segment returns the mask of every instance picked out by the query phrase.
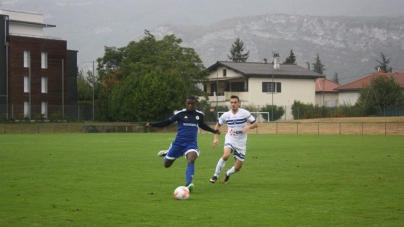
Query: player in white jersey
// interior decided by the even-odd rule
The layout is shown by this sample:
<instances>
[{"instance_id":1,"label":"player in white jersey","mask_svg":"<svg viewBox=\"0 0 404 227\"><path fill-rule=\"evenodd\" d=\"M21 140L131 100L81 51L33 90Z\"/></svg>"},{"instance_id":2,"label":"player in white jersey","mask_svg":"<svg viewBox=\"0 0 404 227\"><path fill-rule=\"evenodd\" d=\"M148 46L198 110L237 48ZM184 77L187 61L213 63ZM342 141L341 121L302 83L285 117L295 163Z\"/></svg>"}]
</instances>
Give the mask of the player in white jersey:
<instances>
[{"instance_id":1,"label":"player in white jersey","mask_svg":"<svg viewBox=\"0 0 404 227\"><path fill-rule=\"evenodd\" d=\"M222 124L227 123L228 125L228 131L225 137L224 149L223 156L219 160L216 167L215 172L213 176L210 180L211 183L215 183L221 171L224 167L231 153L233 153L235 162L233 167L227 171L223 180L223 183L227 183L231 174L238 172L242 167L244 160L246 152L247 132L250 129L254 129L258 127L256 120L251 114L250 112L244 109L240 108L240 101L238 96L230 96L230 104L231 110L230 110L219 117L215 128L217 131ZM213 148L215 148L218 143L218 137L215 133L213 143Z\"/></svg>"}]
</instances>

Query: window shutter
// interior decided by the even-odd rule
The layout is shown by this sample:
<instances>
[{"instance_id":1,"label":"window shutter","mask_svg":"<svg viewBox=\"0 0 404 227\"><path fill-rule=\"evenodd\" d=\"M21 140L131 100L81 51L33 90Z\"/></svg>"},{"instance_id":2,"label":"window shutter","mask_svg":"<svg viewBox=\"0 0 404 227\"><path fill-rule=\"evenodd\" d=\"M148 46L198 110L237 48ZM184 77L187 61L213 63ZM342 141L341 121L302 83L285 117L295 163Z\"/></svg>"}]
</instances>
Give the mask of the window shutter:
<instances>
[{"instance_id":1,"label":"window shutter","mask_svg":"<svg viewBox=\"0 0 404 227\"><path fill-rule=\"evenodd\" d=\"M281 83L279 82L278 81L276 90L279 94L281 91Z\"/></svg>"}]
</instances>

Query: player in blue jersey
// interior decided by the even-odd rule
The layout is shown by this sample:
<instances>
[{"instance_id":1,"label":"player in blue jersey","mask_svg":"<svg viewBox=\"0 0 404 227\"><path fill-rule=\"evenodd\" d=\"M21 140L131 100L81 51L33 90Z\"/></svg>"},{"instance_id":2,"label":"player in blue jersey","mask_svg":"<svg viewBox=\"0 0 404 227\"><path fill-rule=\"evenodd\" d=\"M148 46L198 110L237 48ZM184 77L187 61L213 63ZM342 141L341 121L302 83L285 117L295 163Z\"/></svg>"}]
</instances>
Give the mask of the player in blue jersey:
<instances>
[{"instance_id":1,"label":"player in blue jersey","mask_svg":"<svg viewBox=\"0 0 404 227\"><path fill-rule=\"evenodd\" d=\"M231 174L237 173L242 167L246 153L247 133L248 130L257 128L258 124L255 119L250 112L244 109L240 108L240 101L238 96L230 96L230 104L231 110L230 110L219 117L216 124L215 129L219 129L222 124L227 123L228 127L228 131L225 137L224 150L222 157L219 160L216 167L215 172L213 176L210 180L211 183L215 183L221 171L224 167L231 153L233 153L234 158L235 162L233 167L226 171L223 183L227 183ZM214 149L218 143L218 136L214 134L213 147ZM246 123L250 122L250 124Z\"/></svg>"},{"instance_id":2,"label":"player in blue jersey","mask_svg":"<svg viewBox=\"0 0 404 227\"><path fill-rule=\"evenodd\" d=\"M192 192L195 186L192 182L195 170L194 169L194 165L195 161L199 155L199 151L197 143L197 136L199 128L219 135L221 133L217 128L216 130L207 125L204 121L204 115L202 112L195 109L196 98L191 96L186 99L186 108L176 113L167 120L151 123L150 122L146 123L146 127L165 127L175 122L178 122L177 135L167 151L162 151L157 154L160 156L164 156L164 166L167 168L171 166L177 158L185 155L188 163L186 170L186 185Z\"/></svg>"}]
</instances>

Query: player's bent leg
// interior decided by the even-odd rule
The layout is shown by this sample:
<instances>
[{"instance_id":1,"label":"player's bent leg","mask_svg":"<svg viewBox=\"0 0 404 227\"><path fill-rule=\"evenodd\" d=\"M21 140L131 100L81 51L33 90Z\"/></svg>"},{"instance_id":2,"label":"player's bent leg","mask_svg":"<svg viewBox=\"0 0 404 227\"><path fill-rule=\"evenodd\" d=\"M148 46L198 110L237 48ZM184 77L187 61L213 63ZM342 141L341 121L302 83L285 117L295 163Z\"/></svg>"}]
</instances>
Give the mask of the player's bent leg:
<instances>
[{"instance_id":1,"label":"player's bent leg","mask_svg":"<svg viewBox=\"0 0 404 227\"><path fill-rule=\"evenodd\" d=\"M226 145L224 148L224 153L223 151L222 159L225 161L227 161L230 156L230 154L231 154L233 150L231 146L230 145Z\"/></svg>"},{"instance_id":2,"label":"player's bent leg","mask_svg":"<svg viewBox=\"0 0 404 227\"><path fill-rule=\"evenodd\" d=\"M235 161L234 168L236 172L240 171L242 167L244 162L236 158Z\"/></svg>"},{"instance_id":3,"label":"player's bent leg","mask_svg":"<svg viewBox=\"0 0 404 227\"><path fill-rule=\"evenodd\" d=\"M191 193L194 189L194 185L192 182L194 176L195 170L195 160L197 159L198 155L197 151L193 149L191 149L187 151L186 150L185 155L188 162L188 163L185 174L186 176L186 185L190 191Z\"/></svg>"},{"instance_id":4,"label":"player's bent leg","mask_svg":"<svg viewBox=\"0 0 404 227\"><path fill-rule=\"evenodd\" d=\"M167 168L168 168L174 163L175 159L171 159L166 156L165 158L164 156L164 167Z\"/></svg>"}]
</instances>

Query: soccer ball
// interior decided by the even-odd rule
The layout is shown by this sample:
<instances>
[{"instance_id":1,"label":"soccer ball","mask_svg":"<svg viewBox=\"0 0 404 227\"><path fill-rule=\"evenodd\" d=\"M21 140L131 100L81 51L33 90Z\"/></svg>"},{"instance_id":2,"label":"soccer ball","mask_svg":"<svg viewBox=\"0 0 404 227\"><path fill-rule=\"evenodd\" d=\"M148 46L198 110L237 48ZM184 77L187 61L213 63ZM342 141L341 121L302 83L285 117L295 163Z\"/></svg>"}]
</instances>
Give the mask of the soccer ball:
<instances>
[{"instance_id":1,"label":"soccer ball","mask_svg":"<svg viewBox=\"0 0 404 227\"><path fill-rule=\"evenodd\" d=\"M178 200L185 200L189 198L190 193L188 188L184 186L181 186L177 187L174 191L174 197Z\"/></svg>"}]
</instances>

